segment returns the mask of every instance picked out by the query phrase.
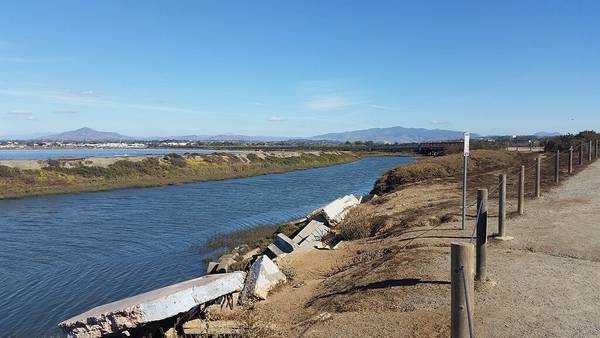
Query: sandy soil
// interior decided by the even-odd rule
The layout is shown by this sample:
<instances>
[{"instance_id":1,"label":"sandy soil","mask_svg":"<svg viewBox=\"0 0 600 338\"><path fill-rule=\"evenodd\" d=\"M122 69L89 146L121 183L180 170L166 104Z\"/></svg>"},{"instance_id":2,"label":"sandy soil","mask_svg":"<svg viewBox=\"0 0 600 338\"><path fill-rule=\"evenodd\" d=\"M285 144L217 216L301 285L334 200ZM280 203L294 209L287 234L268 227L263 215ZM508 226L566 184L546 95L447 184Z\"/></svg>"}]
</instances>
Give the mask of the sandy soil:
<instances>
[{"instance_id":1,"label":"sandy soil","mask_svg":"<svg viewBox=\"0 0 600 338\"><path fill-rule=\"evenodd\" d=\"M458 185L439 183L410 186L386 196L371 206L376 212L387 216L386 226L378 237L345 243L340 250L330 251L311 249L286 257L283 261L283 268L292 281L275 292L267 301L257 304L255 309L285 337L448 337L449 331L450 291L449 246L452 241L470 241L474 220L470 218L467 230L460 230L460 222L453 221L439 225L435 219L443 215L454 217L457 213ZM490 240L488 250L488 281L477 286L475 298L475 333L477 337L545 337L566 336L587 337L600 335L600 292L600 226L600 197L595 190L600 184L600 161L592 164L562 185L545 192L543 198L526 201L526 215L507 220L507 232L514 240L505 242ZM496 218L489 217L490 234L496 231ZM491 211L497 205L490 200ZM516 203L511 199L511 212Z\"/></svg>"}]
</instances>

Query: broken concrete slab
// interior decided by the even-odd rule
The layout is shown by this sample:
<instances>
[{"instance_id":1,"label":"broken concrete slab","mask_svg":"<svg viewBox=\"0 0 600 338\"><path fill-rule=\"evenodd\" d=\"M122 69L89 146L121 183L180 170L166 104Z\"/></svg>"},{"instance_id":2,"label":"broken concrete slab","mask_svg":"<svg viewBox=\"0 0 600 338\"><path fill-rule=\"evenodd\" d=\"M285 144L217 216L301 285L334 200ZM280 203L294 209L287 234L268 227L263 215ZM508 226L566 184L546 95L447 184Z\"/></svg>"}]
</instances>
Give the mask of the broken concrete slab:
<instances>
[{"instance_id":1,"label":"broken concrete slab","mask_svg":"<svg viewBox=\"0 0 600 338\"><path fill-rule=\"evenodd\" d=\"M240 297L242 302L251 297L262 299L266 299L269 291L279 283L286 281L286 277L274 263L265 255L261 255L252 265L248 273L244 288Z\"/></svg>"},{"instance_id":2,"label":"broken concrete slab","mask_svg":"<svg viewBox=\"0 0 600 338\"><path fill-rule=\"evenodd\" d=\"M209 275L165 287L97 307L64 321L58 325L71 337L99 337L106 334L115 333L141 326L147 323L170 318L178 314L189 311L198 305L208 302L227 294L241 291L244 285L245 275L244 271L221 274Z\"/></svg>"},{"instance_id":3,"label":"broken concrete slab","mask_svg":"<svg viewBox=\"0 0 600 338\"><path fill-rule=\"evenodd\" d=\"M274 244L282 251L286 253L290 253L299 247L294 241L285 235L281 233L280 233L276 235L276 236L273 243Z\"/></svg>"},{"instance_id":4,"label":"broken concrete slab","mask_svg":"<svg viewBox=\"0 0 600 338\"><path fill-rule=\"evenodd\" d=\"M316 220L313 220L307 224L293 239L295 243L302 247L303 246L315 244L315 242L321 241L321 238L327 234L331 230L324 223Z\"/></svg>"},{"instance_id":5,"label":"broken concrete slab","mask_svg":"<svg viewBox=\"0 0 600 338\"><path fill-rule=\"evenodd\" d=\"M267 248L265 251L265 254L271 259L275 259L278 257L284 256L286 253L279 248L273 243L271 243Z\"/></svg>"},{"instance_id":6,"label":"broken concrete slab","mask_svg":"<svg viewBox=\"0 0 600 338\"><path fill-rule=\"evenodd\" d=\"M353 195L346 195L346 196L339 198L325 206L322 213L327 220L330 226L338 225L344 218L350 208L354 206L359 204L359 200Z\"/></svg>"},{"instance_id":7,"label":"broken concrete slab","mask_svg":"<svg viewBox=\"0 0 600 338\"><path fill-rule=\"evenodd\" d=\"M374 194L368 194L362 197L364 198L361 199L361 203L367 203L378 198L378 195Z\"/></svg>"},{"instance_id":8,"label":"broken concrete slab","mask_svg":"<svg viewBox=\"0 0 600 338\"><path fill-rule=\"evenodd\" d=\"M283 234L279 233L275 238L273 243L268 246L264 253L271 259L276 259L290 253L299 248L298 244L297 244L290 238Z\"/></svg>"},{"instance_id":9,"label":"broken concrete slab","mask_svg":"<svg viewBox=\"0 0 600 338\"><path fill-rule=\"evenodd\" d=\"M221 256L218 261L218 265L216 269L216 272L220 273L224 273L229 272L230 269L229 269L231 265L235 264L236 262L235 258L239 255L235 254L226 254L222 256Z\"/></svg>"},{"instance_id":10,"label":"broken concrete slab","mask_svg":"<svg viewBox=\"0 0 600 338\"><path fill-rule=\"evenodd\" d=\"M206 274L212 274L217 272L217 268L219 264L218 262L209 262L207 266Z\"/></svg>"}]
</instances>

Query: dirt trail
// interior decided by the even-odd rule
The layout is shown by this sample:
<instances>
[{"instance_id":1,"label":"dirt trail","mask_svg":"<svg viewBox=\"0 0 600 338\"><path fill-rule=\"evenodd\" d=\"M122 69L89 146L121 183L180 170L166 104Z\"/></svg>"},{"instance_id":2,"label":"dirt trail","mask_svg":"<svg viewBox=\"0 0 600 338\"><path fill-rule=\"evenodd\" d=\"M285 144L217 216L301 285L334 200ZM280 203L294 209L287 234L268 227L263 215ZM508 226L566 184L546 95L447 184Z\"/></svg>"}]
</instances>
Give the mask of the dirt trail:
<instances>
[{"instance_id":1,"label":"dirt trail","mask_svg":"<svg viewBox=\"0 0 600 338\"><path fill-rule=\"evenodd\" d=\"M337 251L309 250L285 258L286 269L293 272L292 281L255 308L284 336L295 337L419 337L448 337L450 300L449 247L451 242L470 240L473 224L471 219L466 230L460 230L460 222L445 223L440 226L410 226L402 231L392 228L385 237L349 242ZM600 160L545 194L541 199L527 201L525 215L507 220L507 234L516 239L505 242L490 240L488 250L488 281L477 287L475 298L475 333L477 337L509 337L600 336L600 244L600 195L596 192L600 184ZM406 204L402 198L412 194L431 193L431 186L414 186L393 194L378 209L392 214L393 205L399 208ZM489 233L496 232L496 218L489 218ZM454 198L454 194L441 190L440 196L427 196L432 199L439 197Z\"/></svg>"}]
</instances>

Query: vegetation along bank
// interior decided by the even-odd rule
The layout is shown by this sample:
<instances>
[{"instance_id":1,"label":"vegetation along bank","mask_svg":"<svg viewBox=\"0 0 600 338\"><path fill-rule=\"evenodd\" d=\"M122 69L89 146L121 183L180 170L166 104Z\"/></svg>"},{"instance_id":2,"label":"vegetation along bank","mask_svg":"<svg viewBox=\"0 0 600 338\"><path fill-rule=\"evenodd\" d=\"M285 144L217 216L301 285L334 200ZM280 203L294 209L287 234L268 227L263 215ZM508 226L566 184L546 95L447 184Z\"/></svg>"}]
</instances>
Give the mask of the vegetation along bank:
<instances>
[{"instance_id":1,"label":"vegetation along bank","mask_svg":"<svg viewBox=\"0 0 600 338\"><path fill-rule=\"evenodd\" d=\"M143 156L127 157L35 160L12 160L0 161L0 199L49 194L99 191L123 188L145 187L252 176L257 175L328 166L350 162L361 158L357 153L336 151L328 152L319 151L303 152L259 152L232 154L226 153L210 154L187 154L183 155L173 154L154 156Z\"/></svg>"}]
</instances>

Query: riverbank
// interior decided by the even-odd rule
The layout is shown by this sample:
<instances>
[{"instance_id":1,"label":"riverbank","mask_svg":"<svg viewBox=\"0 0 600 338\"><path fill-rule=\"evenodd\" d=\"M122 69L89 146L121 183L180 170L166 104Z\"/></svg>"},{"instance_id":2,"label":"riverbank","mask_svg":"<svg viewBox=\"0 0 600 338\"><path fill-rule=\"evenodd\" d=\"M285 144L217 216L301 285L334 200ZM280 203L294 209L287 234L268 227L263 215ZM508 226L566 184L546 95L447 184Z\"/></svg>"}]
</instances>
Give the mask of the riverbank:
<instances>
[{"instance_id":1,"label":"riverbank","mask_svg":"<svg viewBox=\"0 0 600 338\"><path fill-rule=\"evenodd\" d=\"M0 162L0 199L52 194L100 191L127 188L137 188L244 177L273 173L279 173L296 170L322 167L351 162L360 158L359 154L348 152L258 152L234 154L223 153L213 154L176 154L121 157L105 157L38 160L4 160Z\"/></svg>"},{"instance_id":2,"label":"riverbank","mask_svg":"<svg viewBox=\"0 0 600 338\"><path fill-rule=\"evenodd\" d=\"M449 330L450 285L449 276L449 246L452 241L469 241L476 211L472 204L468 210L468 228L460 231L460 171L461 159L460 154L431 159L427 159L391 170L378 180L373 190L382 194L379 198L356 207L348 215L346 221L334 229L336 233L357 234L337 250L308 250L284 257L277 263L288 277L288 283L273 292L267 300L237 311L251 312L257 327L271 328L274 336L336 337L359 336L395 336L399 337L428 336L447 337ZM471 175L469 181L469 202L473 201L477 188L488 188L490 192L490 218L496 218L494 200L498 197L493 188L497 183L499 173L507 173L509 177L507 195L513 201L517 188L515 173L522 164L528 167L526 177L527 197L532 198L534 177L531 165L536 154L519 154L506 152L474 151L471 158ZM476 302L485 316L475 316L481 327L476 332L492 333L505 326L497 323L507 323L496 313L492 324L486 325L486 318L495 313L493 309L499 306L512 313L525 289L489 299L495 292L491 283L478 293ZM519 311L529 323L511 329L511 335L522 335L533 324L541 335L560 332L571 336L575 331L557 331L551 323L546 330L541 323L534 324L536 317L527 315L535 312L531 307L521 306ZM553 181L553 161L548 157L542 166L542 190L545 195L560 188ZM550 204L530 218L518 217L517 222L522 228L508 234L528 234L528 222L540 223L539 216L552 211L556 203ZM535 250L535 235L530 234L518 242L525 250ZM514 202L509 207L509 232L516 217ZM562 182L570 183L569 175L563 169L560 173ZM495 268L512 259L503 259L492 264ZM240 316L239 312L221 319L230 320ZM503 279L511 274L499 272L496 278ZM521 257L524 250L517 248L514 255ZM490 220L490 233L495 229L494 220ZM507 248L499 247L496 251L500 255ZM510 322L518 321L518 315L512 315ZM514 300L503 303L502 296ZM562 168L566 169L567 161L561 161ZM584 168L576 167L576 173Z\"/></svg>"}]
</instances>

